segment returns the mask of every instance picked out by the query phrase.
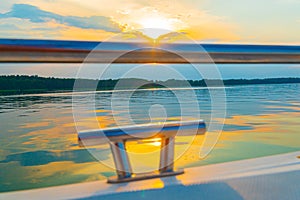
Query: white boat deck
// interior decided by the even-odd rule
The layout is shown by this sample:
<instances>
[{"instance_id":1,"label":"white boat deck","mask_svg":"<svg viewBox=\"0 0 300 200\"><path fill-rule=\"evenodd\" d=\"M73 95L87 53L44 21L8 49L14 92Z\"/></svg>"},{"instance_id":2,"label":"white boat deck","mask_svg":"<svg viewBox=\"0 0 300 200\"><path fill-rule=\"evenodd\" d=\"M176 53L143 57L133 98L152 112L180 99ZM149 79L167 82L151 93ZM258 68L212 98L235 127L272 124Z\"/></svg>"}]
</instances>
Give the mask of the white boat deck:
<instances>
[{"instance_id":1,"label":"white boat deck","mask_svg":"<svg viewBox=\"0 0 300 200\"><path fill-rule=\"evenodd\" d=\"M217 164L185 169L185 173L174 177L169 177L118 184L109 184L104 180L100 181L76 184L23 191L3 193L0 194L0 199L6 200L11 199L29 199L31 200L38 199L116 199L120 200L133 199L224 199L286 199L300 199L300 151L291 153L272 156Z\"/></svg>"}]
</instances>

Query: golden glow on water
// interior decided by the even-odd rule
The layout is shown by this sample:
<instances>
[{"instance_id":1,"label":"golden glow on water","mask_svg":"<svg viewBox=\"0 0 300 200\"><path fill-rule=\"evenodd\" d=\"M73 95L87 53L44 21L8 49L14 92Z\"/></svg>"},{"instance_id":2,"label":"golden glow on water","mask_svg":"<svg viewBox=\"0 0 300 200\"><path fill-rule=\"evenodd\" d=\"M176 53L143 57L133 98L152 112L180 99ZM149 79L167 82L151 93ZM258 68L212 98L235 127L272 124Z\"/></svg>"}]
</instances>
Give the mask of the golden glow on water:
<instances>
[{"instance_id":1,"label":"golden glow on water","mask_svg":"<svg viewBox=\"0 0 300 200\"><path fill-rule=\"evenodd\" d=\"M161 146L161 142L160 141L156 141L152 143L152 145L157 146Z\"/></svg>"},{"instance_id":2,"label":"golden glow on water","mask_svg":"<svg viewBox=\"0 0 300 200\"><path fill-rule=\"evenodd\" d=\"M133 153L149 153L156 152L160 150L161 142L161 138L156 138L152 139L147 139L139 141L130 141L126 142L128 152Z\"/></svg>"},{"instance_id":3,"label":"golden glow on water","mask_svg":"<svg viewBox=\"0 0 300 200\"><path fill-rule=\"evenodd\" d=\"M74 125L72 116L63 116L59 117L49 115L47 118L40 122L36 121L20 125L21 129L28 132L22 135L13 135L8 139L4 138L0 143L3 148L0 151L0 157L2 161L9 157L12 160L0 163L1 170L6 172L1 174L6 190L26 189L58 185L62 184L82 182L103 179L114 174L114 170L92 159L85 159L90 154L82 152L83 148L78 147L77 135ZM186 152L176 161L175 167L181 168L242 159L264 156L300 150L300 142L299 135L300 125L299 120L300 116L299 105L289 106L294 112L282 112L259 115L237 115L226 119L225 124L225 128L217 144L212 152L204 159L199 159L199 151L204 139L203 135L197 136ZM156 138L151 140L145 140L141 142L133 141L127 143L127 148L130 153L130 159L133 164L134 171L157 168L159 161L160 138ZM190 138L186 137L177 137L175 151L180 152L184 146L186 146ZM97 119L103 127L112 126L114 123L109 116L98 116ZM112 160L108 146L99 148L107 160ZM81 125L85 127L92 128L95 126L94 119L87 118ZM163 187L163 182L158 181L150 183L156 188ZM44 162L31 160L29 159L42 157ZM152 152L150 157L146 157L144 153ZM232 128L226 129L226 126L232 126Z\"/></svg>"},{"instance_id":4,"label":"golden glow on water","mask_svg":"<svg viewBox=\"0 0 300 200\"><path fill-rule=\"evenodd\" d=\"M161 146L161 138L152 138L154 139L146 140L141 141L147 143L150 145L157 146Z\"/></svg>"},{"instance_id":5,"label":"golden glow on water","mask_svg":"<svg viewBox=\"0 0 300 200\"><path fill-rule=\"evenodd\" d=\"M248 130L239 130L242 128L235 128L235 130L224 130L221 135L218 142L212 152L203 161L199 157L199 152L204 140L204 136L197 136L185 154L176 161L175 166L179 167L184 166L196 166L214 163L237 160L258 157L284 153L300 150L300 142L299 135L300 125L299 120L300 116L300 112L281 112L274 114L269 114L253 116L251 115L242 115L234 116L225 120L225 125L240 126L249 126L252 128Z\"/></svg>"},{"instance_id":6,"label":"golden glow on water","mask_svg":"<svg viewBox=\"0 0 300 200\"><path fill-rule=\"evenodd\" d=\"M259 115L261 116L236 116L232 118L226 119L225 124L242 125L246 125L253 124L253 130L246 130L224 131L221 136L221 140L225 140L233 136L235 137L235 140L245 141L249 140L250 141L262 142L270 144L283 145L289 147L300 147L299 133L300 127L299 121L300 113L294 112L280 112L282 113Z\"/></svg>"},{"instance_id":7,"label":"golden glow on water","mask_svg":"<svg viewBox=\"0 0 300 200\"><path fill-rule=\"evenodd\" d=\"M19 127L21 128L31 128L44 127L49 126L49 122L41 121L43 122L30 123L24 124Z\"/></svg>"}]
</instances>

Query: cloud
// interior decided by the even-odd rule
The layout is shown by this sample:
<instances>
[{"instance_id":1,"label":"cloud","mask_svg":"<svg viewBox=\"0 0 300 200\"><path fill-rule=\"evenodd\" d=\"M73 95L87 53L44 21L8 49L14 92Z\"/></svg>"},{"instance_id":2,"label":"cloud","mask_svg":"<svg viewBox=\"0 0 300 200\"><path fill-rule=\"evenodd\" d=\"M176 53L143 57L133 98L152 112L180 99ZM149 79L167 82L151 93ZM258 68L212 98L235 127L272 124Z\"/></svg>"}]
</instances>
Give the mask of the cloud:
<instances>
[{"instance_id":1,"label":"cloud","mask_svg":"<svg viewBox=\"0 0 300 200\"><path fill-rule=\"evenodd\" d=\"M11 8L14 3L16 3L16 0L10 0L8 1L1 1L0 12L1 13L8 12Z\"/></svg>"},{"instance_id":2,"label":"cloud","mask_svg":"<svg viewBox=\"0 0 300 200\"><path fill-rule=\"evenodd\" d=\"M0 19L0 38L33 38L37 39L54 38L59 38L61 35L61 33L65 28L66 30L65 26L51 22L43 23L35 23L31 22L27 19L11 18Z\"/></svg>"},{"instance_id":3,"label":"cloud","mask_svg":"<svg viewBox=\"0 0 300 200\"><path fill-rule=\"evenodd\" d=\"M20 28L14 24L8 23L0 23L0 28L2 31L5 30L20 30Z\"/></svg>"},{"instance_id":4,"label":"cloud","mask_svg":"<svg viewBox=\"0 0 300 200\"><path fill-rule=\"evenodd\" d=\"M145 21L158 18L167 24L172 28L162 27L172 31L166 35L164 34L156 40L174 42L184 41L186 38L176 32L183 33L184 35L200 41L235 41L240 39L236 25L232 23L225 17L216 15L202 9L199 9L184 2L175 1L172 5L167 2L155 0L150 2L146 0L110 0L109 6L98 6L107 4L107 0L91 0L87 1L75 0L21 0L23 4L15 3L21 1L13 0L14 4L10 10L5 10L0 13L0 27L4 20L9 20L20 29L6 27L0 31L0 37L6 37L62 39L103 40L114 37L113 39L150 40L146 32L140 32L139 30L145 28ZM130 32L126 34L118 38L117 33L128 31ZM154 20L152 24L158 25L159 20ZM59 9L56 7L60 5Z\"/></svg>"},{"instance_id":5,"label":"cloud","mask_svg":"<svg viewBox=\"0 0 300 200\"><path fill-rule=\"evenodd\" d=\"M57 23L54 19L48 22L42 23L33 23L28 19L12 18L0 19L0 38L12 38L35 39L52 39L75 40L92 40L99 41L111 37L114 33L102 30L90 29L84 29L80 28Z\"/></svg>"},{"instance_id":6,"label":"cloud","mask_svg":"<svg viewBox=\"0 0 300 200\"><path fill-rule=\"evenodd\" d=\"M76 16L65 16L42 10L35 6L30 5L26 4L14 4L11 11L7 12L3 14L0 14L0 18L4 19L7 18L13 18L26 19L34 23L42 23L49 22L54 20L57 23L64 25L85 29L93 29L102 30L110 32L119 32L122 30L120 26L112 21L109 17L101 16L80 17Z\"/></svg>"},{"instance_id":7,"label":"cloud","mask_svg":"<svg viewBox=\"0 0 300 200\"><path fill-rule=\"evenodd\" d=\"M144 1L132 0L130 5L117 4L115 0L111 0L115 5L115 11L111 10L110 15L113 16L114 20L118 22L128 30L134 30L144 28L143 23L144 19L162 18L170 22L173 31L182 33L196 40L211 40L234 41L241 39L238 33L239 27L230 21L230 19L223 16L217 16L203 9L196 8L195 6L187 4L183 1L175 1L171 4L167 2L161 1L147 5ZM91 0L90 3L94 1ZM172 35L169 35L170 38Z\"/></svg>"}]
</instances>

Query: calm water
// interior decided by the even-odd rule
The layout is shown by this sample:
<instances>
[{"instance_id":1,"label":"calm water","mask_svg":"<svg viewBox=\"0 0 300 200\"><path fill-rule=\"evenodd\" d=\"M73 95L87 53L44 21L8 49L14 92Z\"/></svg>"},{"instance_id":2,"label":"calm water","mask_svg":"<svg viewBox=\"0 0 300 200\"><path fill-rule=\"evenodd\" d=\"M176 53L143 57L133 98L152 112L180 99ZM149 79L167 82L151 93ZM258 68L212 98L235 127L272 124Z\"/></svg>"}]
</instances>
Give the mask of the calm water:
<instances>
[{"instance_id":1,"label":"calm water","mask_svg":"<svg viewBox=\"0 0 300 200\"><path fill-rule=\"evenodd\" d=\"M72 113L72 94L45 94L47 95L0 96L0 120L1 125L0 144L0 192L51 186L104 179L109 176L114 175L114 170L100 163L85 149L78 146L77 136ZM199 159L199 150L203 140L203 136L198 136L187 151L176 162L177 167L189 167L283 153L300 150L300 84L283 84L281 85L255 85L230 87L226 88L227 113L223 131L219 140L213 151L204 159ZM187 112L182 114L178 101L173 92L165 90L146 90L134 92L130 99L129 104L130 115L135 123L146 123L151 121L161 121L165 115L168 120L177 120L183 115L184 119L194 119L199 113L192 105L196 102L188 96L188 91L184 90L177 91L185 102L183 106ZM115 126L113 115L120 124L130 124L124 104L128 91L116 93L112 112L111 100L112 92L96 93L96 114L101 126ZM211 102L208 89L197 89L195 93L199 102L200 116L209 123L211 115ZM149 143L128 146L129 150L135 152L146 151L158 148L156 143ZM83 110L81 114L87 118L80 124L80 128L95 128L95 123L87 117L90 110ZM111 159L108 145L103 145L97 150L104 160ZM147 160L133 165L134 169L152 166L142 166L147 164L155 166L158 160ZM77 94L76 103L84 105L91 94ZM185 139L176 142L176 148L180 149ZM217 107L216 114L223 111ZM132 157L133 162L139 160ZM163 113L161 107L165 107ZM215 123L221 120L217 118ZM220 89L211 89L217 91Z\"/></svg>"}]
</instances>

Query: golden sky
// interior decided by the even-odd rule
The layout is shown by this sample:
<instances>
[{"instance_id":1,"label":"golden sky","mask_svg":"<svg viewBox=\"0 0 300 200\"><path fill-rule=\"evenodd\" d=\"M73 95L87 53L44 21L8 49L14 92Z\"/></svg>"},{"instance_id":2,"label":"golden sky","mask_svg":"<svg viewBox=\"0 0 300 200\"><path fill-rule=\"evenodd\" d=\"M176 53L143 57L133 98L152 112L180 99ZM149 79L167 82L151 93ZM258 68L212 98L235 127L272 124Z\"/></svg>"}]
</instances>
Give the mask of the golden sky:
<instances>
[{"instance_id":1,"label":"golden sky","mask_svg":"<svg viewBox=\"0 0 300 200\"><path fill-rule=\"evenodd\" d=\"M125 36L132 39L154 38L167 34L166 40L173 41L179 41L185 36L197 41L206 42L231 43L277 43L300 44L300 0L218 0L154 0L150 1L144 0L66 0L2 0L0 7L0 38L7 38L63 39L70 40L94 40L98 41L109 40L113 37L119 38L118 34L126 32L133 31ZM148 29L156 29L155 31Z\"/></svg>"}]
</instances>

